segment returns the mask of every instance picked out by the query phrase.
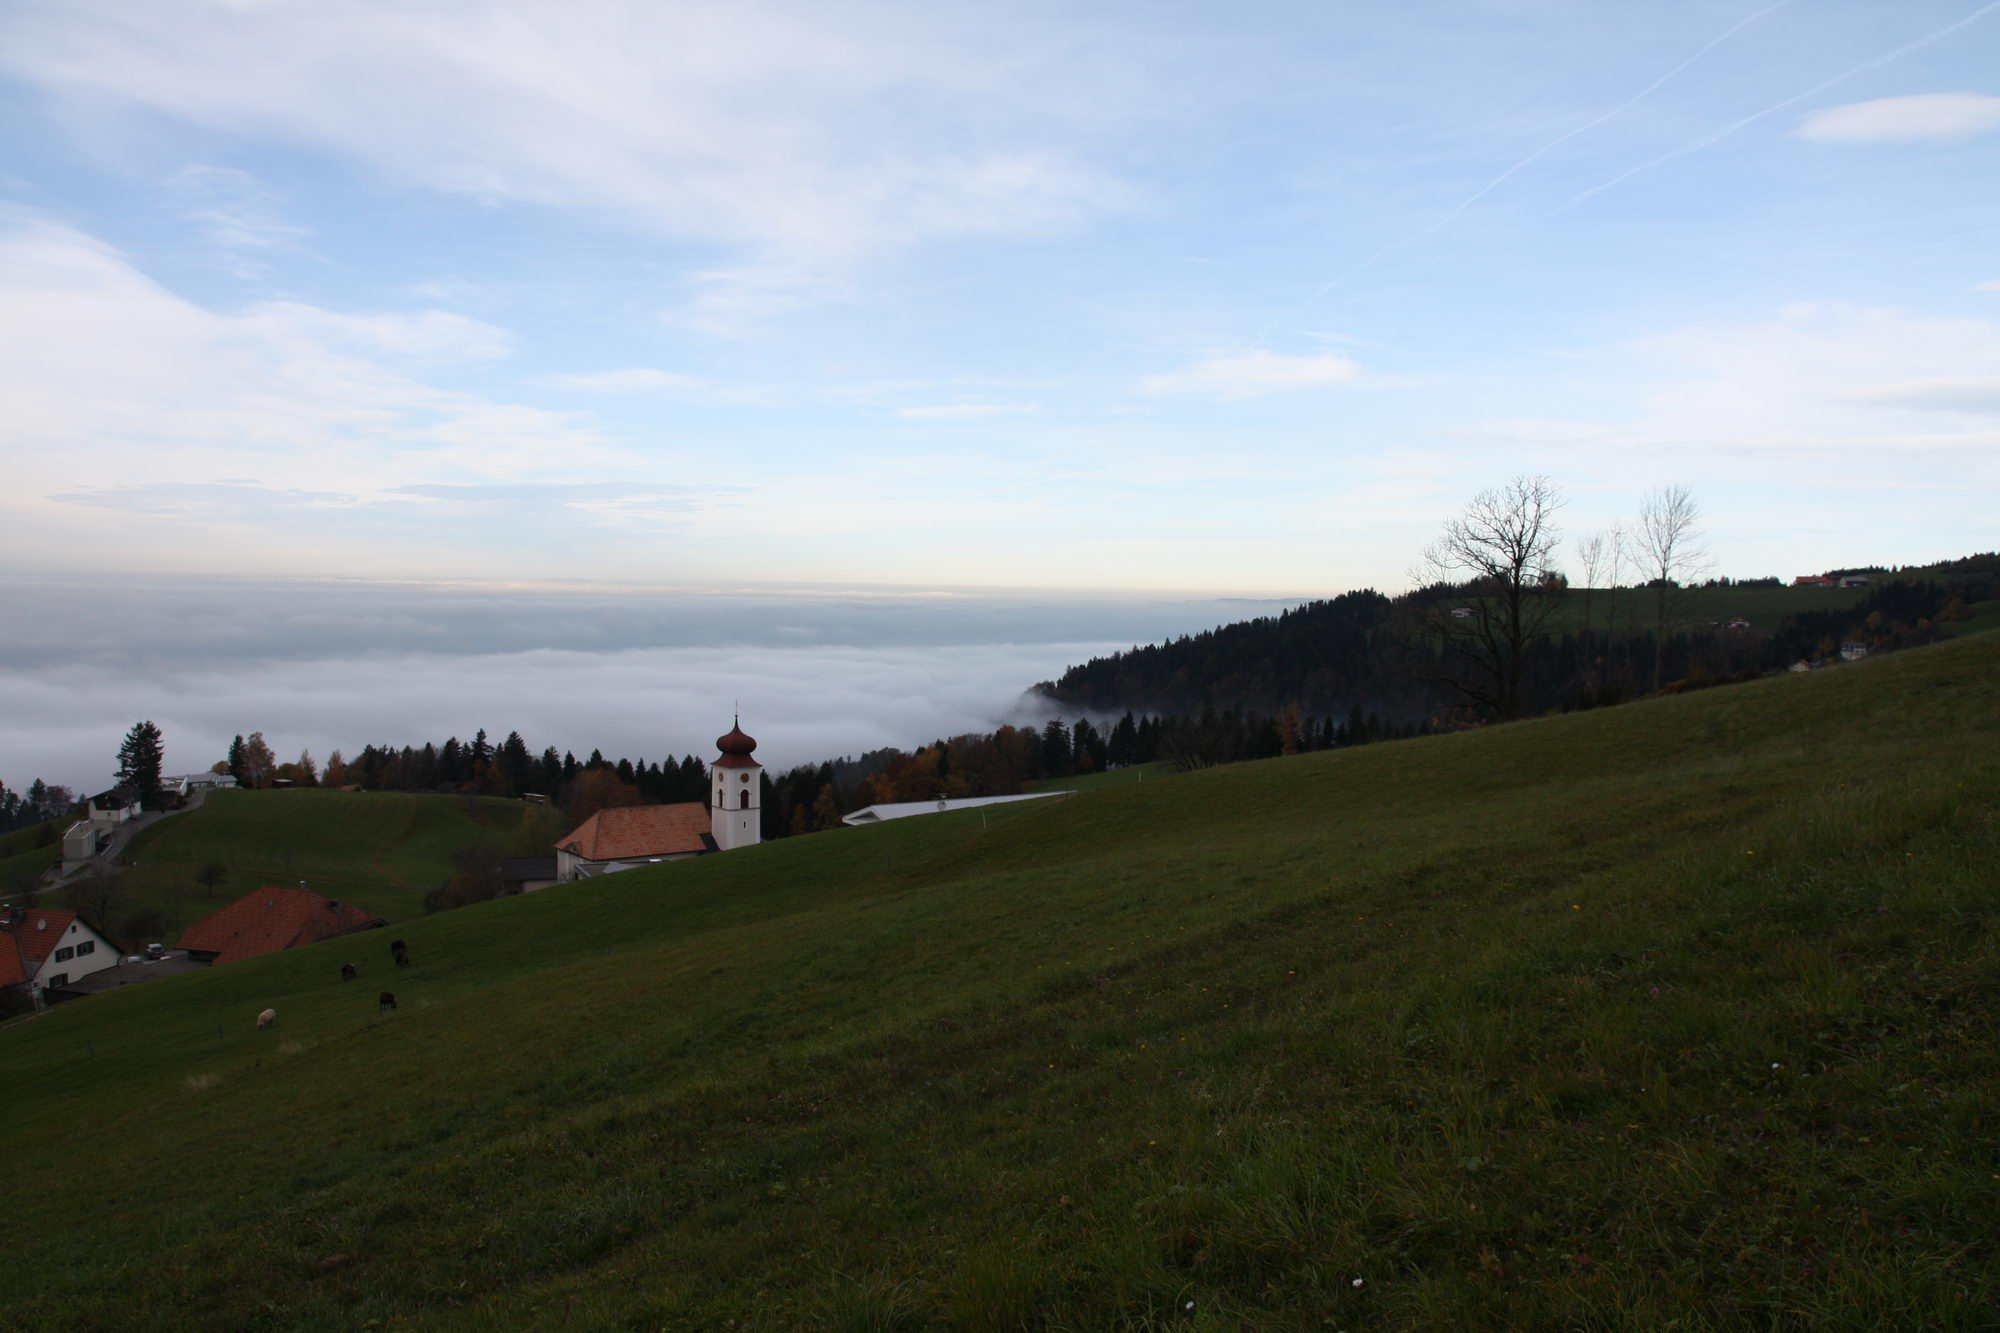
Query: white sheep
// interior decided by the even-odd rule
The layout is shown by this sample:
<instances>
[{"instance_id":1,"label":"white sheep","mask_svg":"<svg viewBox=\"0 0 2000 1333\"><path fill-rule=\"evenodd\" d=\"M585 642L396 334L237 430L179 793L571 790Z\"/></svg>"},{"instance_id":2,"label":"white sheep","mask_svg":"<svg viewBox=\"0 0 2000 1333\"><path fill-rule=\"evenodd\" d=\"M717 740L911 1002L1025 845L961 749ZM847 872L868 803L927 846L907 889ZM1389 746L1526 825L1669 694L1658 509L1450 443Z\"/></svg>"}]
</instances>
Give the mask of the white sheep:
<instances>
[{"instance_id":1,"label":"white sheep","mask_svg":"<svg viewBox=\"0 0 2000 1333\"><path fill-rule=\"evenodd\" d=\"M261 1030L268 1029L274 1025L277 1015L275 1009L267 1008L258 1015L256 1021L257 1028Z\"/></svg>"}]
</instances>

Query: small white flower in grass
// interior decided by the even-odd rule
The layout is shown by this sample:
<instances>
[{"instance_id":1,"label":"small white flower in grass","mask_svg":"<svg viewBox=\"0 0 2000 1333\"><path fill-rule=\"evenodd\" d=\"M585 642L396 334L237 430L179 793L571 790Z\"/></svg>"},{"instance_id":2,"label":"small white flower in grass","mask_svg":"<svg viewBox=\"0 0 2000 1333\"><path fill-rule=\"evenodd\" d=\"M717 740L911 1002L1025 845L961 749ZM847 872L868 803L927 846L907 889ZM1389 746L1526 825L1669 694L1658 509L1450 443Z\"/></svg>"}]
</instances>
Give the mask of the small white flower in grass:
<instances>
[{"instance_id":1,"label":"small white flower in grass","mask_svg":"<svg viewBox=\"0 0 2000 1333\"><path fill-rule=\"evenodd\" d=\"M1351 1280L1351 1286L1358 1289L1364 1285L1364 1278L1357 1277Z\"/></svg>"},{"instance_id":2,"label":"small white flower in grass","mask_svg":"<svg viewBox=\"0 0 2000 1333\"><path fill-rule=\"evenodd\" d=\"M1185 1303L1185 1308L1191 1310L1194 1308L1195 1303L1192 1299Z\"/></svg>"}]
</instances>

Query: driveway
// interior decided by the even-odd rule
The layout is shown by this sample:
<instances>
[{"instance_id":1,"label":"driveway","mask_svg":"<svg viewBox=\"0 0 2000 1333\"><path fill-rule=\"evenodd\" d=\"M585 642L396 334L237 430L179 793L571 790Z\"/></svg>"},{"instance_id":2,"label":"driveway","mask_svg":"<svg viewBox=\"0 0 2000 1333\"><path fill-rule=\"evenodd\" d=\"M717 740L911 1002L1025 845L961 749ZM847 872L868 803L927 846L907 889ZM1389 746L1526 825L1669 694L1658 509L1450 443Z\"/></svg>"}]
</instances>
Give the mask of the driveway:
<instances>
[{"instance_id":1,"label":"driveway","mask_svg":"<svg viewBox=\"0 0 2000 1333\"><path fill-rule=\"evenodd\" d=\"M75 879L96 871L117 872L119 856L138 833L162 820L200 808L210 788L202 788L190 795L182 809L148 812L115 826L105 848L72 871L64 874L59 866L51 870L39 885L29 891L29 896L60 888Z\"/></svg>"}]
</instances>

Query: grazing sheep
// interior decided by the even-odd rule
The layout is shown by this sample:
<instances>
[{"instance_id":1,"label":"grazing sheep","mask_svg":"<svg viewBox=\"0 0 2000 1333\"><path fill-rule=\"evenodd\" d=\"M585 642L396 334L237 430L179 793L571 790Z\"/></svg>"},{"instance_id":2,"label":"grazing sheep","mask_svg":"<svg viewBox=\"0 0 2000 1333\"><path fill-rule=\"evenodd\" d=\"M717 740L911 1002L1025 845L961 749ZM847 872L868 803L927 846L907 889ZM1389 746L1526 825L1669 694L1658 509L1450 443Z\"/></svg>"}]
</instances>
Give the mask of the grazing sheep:
<instances>
[{"instance_id":1,"label":"grazing sheep","mask_svg":"<svg viewBox=\"0 0 2000 1333\"><path fill-rule=\"evenodd\" d=\"M389 948L392 956L399 953L405 952L407 947L405 941L397 939L390 942Z\"/></svg>"},{"instance_id":2,"label":"grazing sheep","mask_svg":"<svg viewBox=\"0 0 2000 1333\"><path fill-rule=\"evenodd\" d=\"M268 1008L257 1015L256 1025L259 1030L267 1029L273 1026L277 1017L275 1009Z\"/></svg>"},{"instance_id":3,"label":"grazing sheep","mask_svg":"<svg viewBox=\"0 0 2000 1333\"><path fill-rule=\"evenodd\" d=\"M409 954L402 950L397 950L394 955L395 965L399 968L407 968L410 964Z\"/></svg>"},{"instance_id":4,"label":"grazing sheep","mask_svg":"<svg viewBox=\"0 0 2000 1333\"><path fill-rule=\"evenodd\" d=\"M358 969L351 963L342 964L341 971L341 978L343 982L349 981L355 979L358 975Z\"/></svg>"},{"instance_id":5,"label":"grazing sheep","mask_svg":"<svg viewBox=\"0 0 2000 1333\"><path fill-rule=\"evenodd\" d=\"M397 1009L396 998L392 992L381 992L378 998L378 1012L388 1011Z\"/></svg>"}]
</instances>

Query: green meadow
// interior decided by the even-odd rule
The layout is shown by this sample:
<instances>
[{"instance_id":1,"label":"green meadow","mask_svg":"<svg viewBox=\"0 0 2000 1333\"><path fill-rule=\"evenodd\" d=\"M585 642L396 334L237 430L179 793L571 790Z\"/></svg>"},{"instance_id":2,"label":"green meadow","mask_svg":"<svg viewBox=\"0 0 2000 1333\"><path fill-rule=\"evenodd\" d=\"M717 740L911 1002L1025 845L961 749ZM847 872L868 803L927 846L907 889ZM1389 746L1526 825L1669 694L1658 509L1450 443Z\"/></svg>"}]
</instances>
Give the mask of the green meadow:
<instances>
[{"instance_id":1,"label":"green meadow","mask_svg":"<svg viewBox=\"0 0 2000 1333\"><path fill-rule=\"evenodd\" d=\"M61 861L60 831L68 821L58 821L53 823L29 826L0 835L0 897L26 893L34 888L46 871ZM55 839L43 846L35 845L46 829Z\"/></svg>"},{"instance_id":2,"label":"green meadow","mask_svg":"<svg viewBox=\"0 0 2000 1333\"><path fill-rule=\"evenodd\" d=\"M108 994L0 1028L0 1085L17 1158L62 1188L14 1214L0 1327L28 1329L1217 1329L1976 1330L2000 1322L2000 689L2000 636L1985 634L1831 669L1502 727L1103 786L1074 796L833 831L399 923L415 965L395 972L380 931ZM332 838L296 876L337 879ZM218 805L249 822L265 797Z\"/></svg>"},{"instance_id":3,"label":"green meadow","mask_svg":"<svg viewBox=\"0 0 2000 1333\"><path fill-rule=\"evenodd\" d=\"M303 881L314 892L357 904L396 923L421 914L423 896L452 874L454 853L468 846L501 847L522 818L521 802L489 798L301 789L211 792L199 808L163 820L139 834L125 852L115 916L146 908L160 912L172 934L262 884L293 886ZM211 891L200 882L200 871L210 864L222 866L226 877Z\"/></svg>"}]
</instances>

